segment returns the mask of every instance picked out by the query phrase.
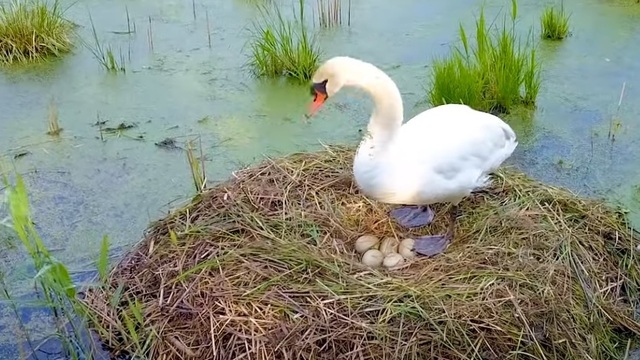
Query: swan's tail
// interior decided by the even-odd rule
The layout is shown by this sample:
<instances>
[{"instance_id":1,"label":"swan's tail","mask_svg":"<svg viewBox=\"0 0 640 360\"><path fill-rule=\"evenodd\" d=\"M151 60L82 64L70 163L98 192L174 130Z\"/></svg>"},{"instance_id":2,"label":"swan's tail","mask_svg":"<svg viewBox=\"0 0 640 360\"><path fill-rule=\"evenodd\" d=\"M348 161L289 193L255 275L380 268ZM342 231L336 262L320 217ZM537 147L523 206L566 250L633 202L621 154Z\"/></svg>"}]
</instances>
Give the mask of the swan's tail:
<instances>
[{"instance_id":1,"label":"swan's tail","mask_svg":"<svg viewBox=\"0 0 640 360\"><path fill-rule=\"evenodd\" d=\"M495 152L494 156L492 156L487 165L488 173L493 172L498 169L505 160L510 157L518 145L518 143L516 135L512 128L507 124L501 121L501 126L500 128L503 134L504 138L504 146Z\"/></svg>"},{"instance_id":2,"label":"swan's tail","mask_svg":"<svg viewBox=\"0 0 640 360\"><path fill-rule=\"evenodd\" d=\"M503 146L496 151L490 159L489 158L485 168L487 170L478 177L478 188L484 188L490 186L492 182L491 178L489 174L494 172L501 166L504 161L510 157L518 145L517 136L510 126L498 118L500 125L500 130L504 138Z\"/></svg>"}]
</instances>

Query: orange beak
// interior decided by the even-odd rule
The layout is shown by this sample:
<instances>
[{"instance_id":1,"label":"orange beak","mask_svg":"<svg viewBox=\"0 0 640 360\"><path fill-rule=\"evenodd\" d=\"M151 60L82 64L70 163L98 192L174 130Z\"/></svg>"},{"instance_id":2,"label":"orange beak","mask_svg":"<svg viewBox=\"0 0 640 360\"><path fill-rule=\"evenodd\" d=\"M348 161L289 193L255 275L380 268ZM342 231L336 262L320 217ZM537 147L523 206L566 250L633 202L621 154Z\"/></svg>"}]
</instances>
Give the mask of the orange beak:
<instances>
[{"instance_id":1,"label":"orange beak","mask_svg":"<svg viewBox=\"0 0 640 360\"><path fill-rule=\"evenodd\" d=\"M320 92L316 91L313 102L310 104L309 109L309 113L307 114L307 118L314 116L317 111L322 107L325 102L327 98L327 95Z\"/></svg>"}]
</instances>

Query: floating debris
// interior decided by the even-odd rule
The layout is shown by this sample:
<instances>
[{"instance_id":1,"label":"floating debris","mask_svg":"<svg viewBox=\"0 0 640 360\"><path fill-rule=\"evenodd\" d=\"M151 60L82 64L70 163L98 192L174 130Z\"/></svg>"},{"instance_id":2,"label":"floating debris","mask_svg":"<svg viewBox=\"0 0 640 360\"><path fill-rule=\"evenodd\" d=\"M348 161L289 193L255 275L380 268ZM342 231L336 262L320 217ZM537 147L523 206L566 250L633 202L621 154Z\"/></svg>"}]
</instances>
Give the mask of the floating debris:
<instances>
[{"instance_id":1,"label":"floating debris","mask_svg":"<svg viewBox=\"0 0 640 360\"><path fill-rule=\"evenodd\" d=\"M178 146L176 140L173 138L166 138L160 142L156 142L155 145L162 148L173 150L178 150L178 149L182 150L182 148Z\"/></svg>"}]
</instances>

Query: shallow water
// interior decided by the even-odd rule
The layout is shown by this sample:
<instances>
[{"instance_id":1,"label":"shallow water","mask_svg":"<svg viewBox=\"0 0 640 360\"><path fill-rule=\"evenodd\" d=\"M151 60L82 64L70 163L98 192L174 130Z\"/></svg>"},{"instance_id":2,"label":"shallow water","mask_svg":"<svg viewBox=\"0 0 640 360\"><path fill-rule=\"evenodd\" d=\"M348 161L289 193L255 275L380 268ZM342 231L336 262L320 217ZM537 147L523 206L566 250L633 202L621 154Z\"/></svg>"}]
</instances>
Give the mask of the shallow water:
<instances>
[{"instance_id":1,"label":"shallow water","mask_svg":"<svg viewBox=\"0 0 640 360\"><path fill-rule=\"evenodd\" d=\"M13 165L24 175L32 198L36 225L56 257L66 262L78 277L93 269L103 233L110 236L115 258L138 241L149 222L158 218L194 193L184 152L159 148L153 143L175 136L181 145L186 138L200 135L208 159L206 167L210 182L227 178L233 169L259 161L263 157L319 148L323 143L355 143L368 118L370 102L355 92L345 91L331 101L323 112L309 122L303 118L308 99L308 88L279 81L255 80L243 66L248 25L257 14L252 1L197 0L195 21L191 1L124 1L79 1L68 10L68 17L80 25L79 32L86 41L91 41L90 11L102 42L125 55L127 73L115 75L104 72L88 50L79 44L74 53L46 65L0 71L0 151L5 171ZM634 224L640 224L640 202L636 185L640 183L640 163L634 151L638 148L640 104L636 100L640 95L640 20L640 5L620 1L566 0L565 7L570 13L573 36L560 43L540 43L539 53L543 61L543 85L533 119L512 115L509 120L518 133L522 143L509 161L537 179L568 187L583 194L601 196L630 208ZM324 56L349 55L371 61L388 71L402 91L407 118L427 108L424 102L430 59L447 53L457 38L458 22L471 26L482 2L474 1L413 1L352 0L352 26L319 33ZM32 271L29 262L13 251L0 254L16 296L29 296ZM6 359L16 358L12 314L4 307L0 324L0 350ZM520 30L535 25L543 4L530 0L520 2ZM47 136L48 103L53 97L64 132L58 140ZM105 126L117 126L121 121L138 125L118 137L107 135L100 141L97 120L109 120ZM627 82L619 116L622 126L614 143L607 139L610 119L616 111L622 84ZM487 19L510 8L510 1L487 1ZM127 30L125 5L138 30L132 36L110 33ZM213 47L208 47L205 12L209 13ZM148 44L149 15L152 19L153 51ZM30 153L13 161L12 155L25 151Z\"/></svg>"}]
</instances>

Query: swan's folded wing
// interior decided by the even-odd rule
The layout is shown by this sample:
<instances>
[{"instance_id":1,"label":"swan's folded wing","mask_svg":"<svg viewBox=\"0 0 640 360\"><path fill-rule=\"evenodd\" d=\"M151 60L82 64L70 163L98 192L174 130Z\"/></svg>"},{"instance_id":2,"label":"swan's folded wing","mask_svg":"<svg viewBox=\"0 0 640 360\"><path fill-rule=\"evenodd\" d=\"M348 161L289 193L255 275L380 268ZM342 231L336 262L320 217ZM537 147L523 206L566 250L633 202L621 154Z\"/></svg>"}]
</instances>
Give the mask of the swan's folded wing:
<instances>
[{"instance_id":1,"label":"swan's folded wing","mask_svg":"<svg viewBox=\"0 0 640 360\"><path fill-rule=\"evenodd\" d=\"M496 170L512 153L517 145L516 135L511 128L496 116L475 110L465 106L450 107L451 111L435 108L424 112L412 119L403 126L389 155L393 159L400 159L394 164L404 169L397 169L395 173L401 173L416 179L422 179L424 183L416 186L431 187L441 187L444 193L454 188L471 188L482 185L486 180L486 174Z\"/></svg>"}]
</instances>

